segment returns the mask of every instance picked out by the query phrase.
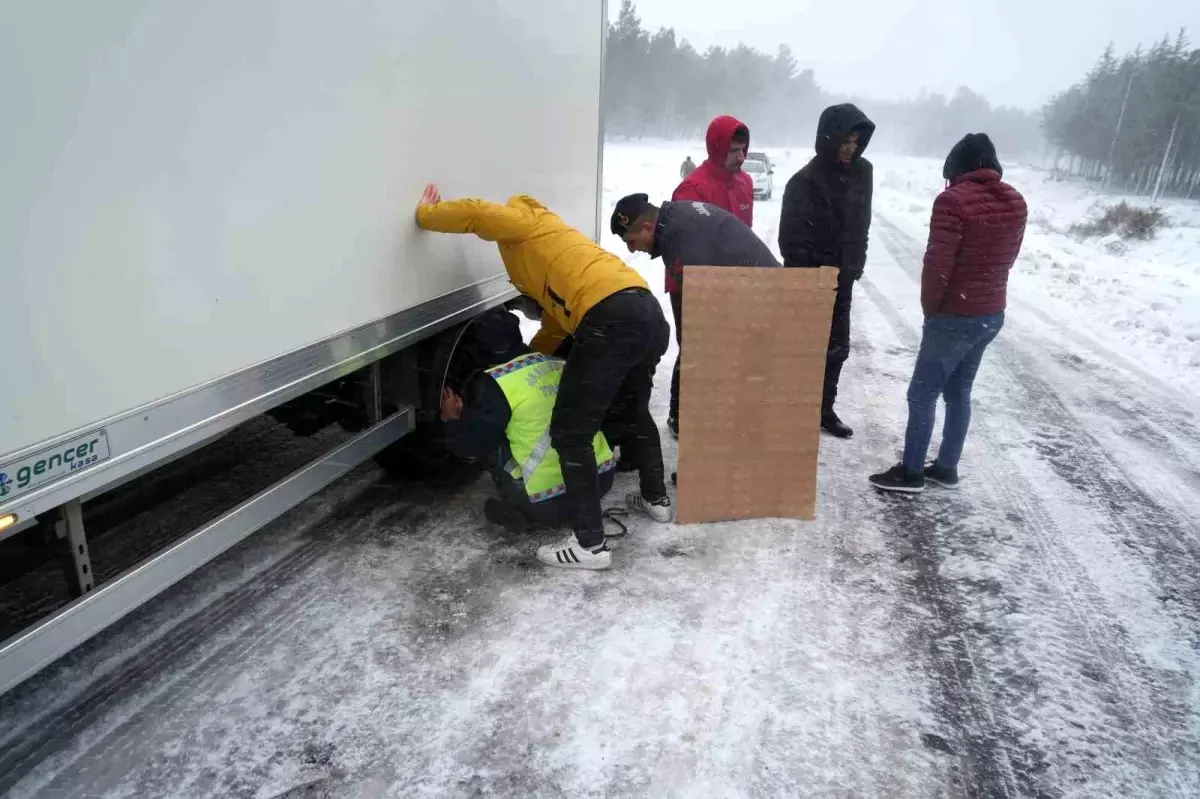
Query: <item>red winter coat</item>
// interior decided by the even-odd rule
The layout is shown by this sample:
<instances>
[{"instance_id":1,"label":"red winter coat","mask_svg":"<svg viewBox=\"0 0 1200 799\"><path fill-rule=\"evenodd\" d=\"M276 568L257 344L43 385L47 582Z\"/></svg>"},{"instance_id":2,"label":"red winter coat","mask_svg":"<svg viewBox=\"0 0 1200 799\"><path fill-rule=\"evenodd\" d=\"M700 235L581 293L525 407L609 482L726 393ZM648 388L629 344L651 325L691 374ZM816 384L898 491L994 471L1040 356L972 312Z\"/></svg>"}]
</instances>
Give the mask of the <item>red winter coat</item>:
<instances>
[{"instance_id":1,"label":"red winter coat","mask_svg":"<svg viewBox=\"0 0 1200 799\"><path fill-rule=\"evenodd\" d=\"M696 201L710 203L728 211L748 226L752 227L753 211L753 179L742 171L731 173L723 167L736 129L746 127L743 123L731 116L718 116L711 122L706 135L707 159L679 184L672 196L672 201ZM676 292L679 286L668 270L665 281L667 292Z\"/></svg>"},{"instance_id":2,"label":"red winter coat","mask_svg":"<svg viewBox=\"0 0 1200 799\"><path fill-rule=\"evenodd\" d=\"M957 177L934 201L928 245L924 259L921 297L924 314L927 318L939 314L966 316L985 316L1005 311L1008 275L1021 249L1027 218L1026 202L1018 191L1001 180L1001 173L991 169L979 169Z\"/></svg>"}]
</instances>

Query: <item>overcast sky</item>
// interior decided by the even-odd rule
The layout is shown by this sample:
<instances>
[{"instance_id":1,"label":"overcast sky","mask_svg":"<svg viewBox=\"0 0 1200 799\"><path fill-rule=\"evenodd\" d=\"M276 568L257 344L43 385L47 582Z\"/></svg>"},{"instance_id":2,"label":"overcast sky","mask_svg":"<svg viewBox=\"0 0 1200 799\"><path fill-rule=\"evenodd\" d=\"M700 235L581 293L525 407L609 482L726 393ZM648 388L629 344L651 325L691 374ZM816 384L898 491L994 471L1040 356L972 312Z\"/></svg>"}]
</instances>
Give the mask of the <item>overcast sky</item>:
<instances>
[{"instance_id":1,"label":"overcast sky","mask_svg":"<svg viewBox=\"0 0 1200 799\"><path fill-rule=\"evenodd\" d=\"M1111 40L1119 53L1141 44L1148 46L1184 25L1200 44L1200 0L897 0L858 0L851 2L800 0L633 0L645 28L672 27L701 51L712 45L730 46L740 41L773 54L781 42L789 45L801 68L814 68L818 82L828 90L883 98L913 96L923 89L951 94L960 85L969 85L994 103L1035 107L1083 76ZM621 1L608 0L611 18L616 19Z\"/></svg>"}]
</instances>

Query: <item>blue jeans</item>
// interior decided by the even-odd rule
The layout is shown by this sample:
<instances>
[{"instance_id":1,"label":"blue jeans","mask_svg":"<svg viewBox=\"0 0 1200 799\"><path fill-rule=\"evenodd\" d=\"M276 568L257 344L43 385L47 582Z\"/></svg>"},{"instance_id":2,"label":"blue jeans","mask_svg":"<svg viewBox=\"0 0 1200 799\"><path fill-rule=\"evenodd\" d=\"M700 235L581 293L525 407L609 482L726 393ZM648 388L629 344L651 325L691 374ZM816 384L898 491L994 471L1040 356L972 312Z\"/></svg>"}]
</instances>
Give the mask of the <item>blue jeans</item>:
<instances>
[{"instance_id":1,"label":"blue jeans","mask_svg":"<svg viewBox=\"0 0 1200 799\"><path fill-rule=\"evenodd\" d=\"M942 439L937 459L940 466L957 468L969 426L971 414L971 389L985 350L998 334L1004 323L1004 312L994 315L977 317L938 315L925 320L920 348L907 395L909 410L903 464L906 470L919 473L923 471L936 417L936 404L939 393L944 396L945 416Z\"/></svg>"}]
</instances>

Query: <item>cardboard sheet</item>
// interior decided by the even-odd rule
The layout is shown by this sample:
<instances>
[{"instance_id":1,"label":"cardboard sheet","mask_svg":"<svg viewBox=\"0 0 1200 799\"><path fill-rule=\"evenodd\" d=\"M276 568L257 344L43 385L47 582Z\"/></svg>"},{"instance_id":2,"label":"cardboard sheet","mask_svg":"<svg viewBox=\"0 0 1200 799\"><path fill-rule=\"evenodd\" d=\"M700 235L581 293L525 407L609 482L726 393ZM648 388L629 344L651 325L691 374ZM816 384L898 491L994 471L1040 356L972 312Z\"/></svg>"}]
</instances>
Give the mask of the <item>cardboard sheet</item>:
<instances>
[{"instance_id":1,"label":"cardboard sheet","mask_svg":"<svg viewBox=\"0 0 1200 799\"><path fill-rule=\"evenodd\" d=\"M814 519L820 415L825 359L838 272L835 268L690 267L686 269L683 315L677 515L680 523L773 517Z\"/></svg>"}]
</instances>

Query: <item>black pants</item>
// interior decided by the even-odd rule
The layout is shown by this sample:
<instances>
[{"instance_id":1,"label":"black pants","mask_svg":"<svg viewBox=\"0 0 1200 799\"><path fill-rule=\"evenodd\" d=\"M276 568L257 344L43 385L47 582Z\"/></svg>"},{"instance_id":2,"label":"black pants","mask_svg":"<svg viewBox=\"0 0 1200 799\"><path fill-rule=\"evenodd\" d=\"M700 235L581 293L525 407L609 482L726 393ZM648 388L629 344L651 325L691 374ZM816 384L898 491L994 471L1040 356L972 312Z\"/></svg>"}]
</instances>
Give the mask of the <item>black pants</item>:
<instances>
[{"instance_id":1,"label":"black pants","mask_svg":"<svg viewBox=\"0 0 1200 799\"><path fill-rule=\"evenodd\" d=\"M494 476L502 498L518 509L534 524L555 529L574 526L573 507L567 495L563 494L537 503L532 503L522 483L513 479L509 474L502 472ZM598 491L601 498L611 490L615 475L615 470L611 469L598 475Z\"/></svg>"},{"instance_id":2,"label":"black pants","mask_svg":"<svg viewBox=\"0 0 1200 799\"><path fill-rule=\"evenodd\" d=\"M676 291L669 294L672 312L674 320L675 335L678 347L678 352L673 371L670 389L669 414L670 418L678 419L681 354L682 310L682 287Z\"/></svg>"},{"instance_id":3,"label":"black pants","mask_svg":"<svg viewBox=\"0 0 1200 799\"><path fill-rule=\"evenodd\" d=\"M612 431L622 447L622 458L630 457L639 467L641 493L650 501L666 496L660 436L649 409L654 371L669 343L669 329L657 300L645 289L632 289L616 293L592 307L576 329L573 343L562 375L550 429L551 442L559 455L564 482L575 513L575 531L582 547L598 546L604 538L593 438L603 426L611 429L614 423L623 429Z\"/></svg>"},{"instance_id":4,"label":"black pants","mask_svg":"<svg viewBox=\"0 0 1200 799\"><path fill-rule=\"evenodd\" d=\"M839 381L843 366L850 353L851 310L854 280L839 278L833 310L830 337L827 351L822 408L823 413L832 411L837 397Z\"/></svg>"}]
</instances>

